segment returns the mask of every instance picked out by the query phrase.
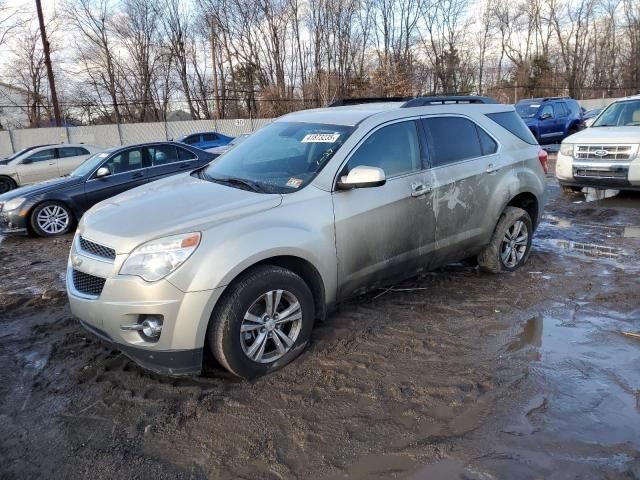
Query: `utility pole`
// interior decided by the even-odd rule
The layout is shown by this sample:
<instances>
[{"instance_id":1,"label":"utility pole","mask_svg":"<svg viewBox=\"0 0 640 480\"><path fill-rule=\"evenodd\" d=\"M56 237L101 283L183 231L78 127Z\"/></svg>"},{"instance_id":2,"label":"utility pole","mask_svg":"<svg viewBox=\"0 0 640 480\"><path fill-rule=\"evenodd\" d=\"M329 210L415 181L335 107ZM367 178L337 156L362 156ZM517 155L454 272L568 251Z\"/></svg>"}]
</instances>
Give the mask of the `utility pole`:
<instances>
[{"instance_id":1,"label":"utility pole","mask_svg":"<svg viewBox=\"0 0 640 480\"><path fill-rule=\"evenodd\" d=\"M212 14L210 17L210 28L211 26L210 38L212 53L213 77L214 99L216 115L217 120L221 118L220 98L219 97L218 83L216 53L215 20Z\"/></svg>"},{"instance_id":2,"label":"utility pole","mask_svg":"<svg viewBox=\"0 0 640 480\"><path fill-rule=\"evenodd\" d=\"M61 118L57 95L55 84L55 80L50 58L50 49L47 37L41 3L41 0L36 0L36 5L42 41L44 56L47 72L54 112L56 126L61 126Z\"/></svg>"}]
</instances>

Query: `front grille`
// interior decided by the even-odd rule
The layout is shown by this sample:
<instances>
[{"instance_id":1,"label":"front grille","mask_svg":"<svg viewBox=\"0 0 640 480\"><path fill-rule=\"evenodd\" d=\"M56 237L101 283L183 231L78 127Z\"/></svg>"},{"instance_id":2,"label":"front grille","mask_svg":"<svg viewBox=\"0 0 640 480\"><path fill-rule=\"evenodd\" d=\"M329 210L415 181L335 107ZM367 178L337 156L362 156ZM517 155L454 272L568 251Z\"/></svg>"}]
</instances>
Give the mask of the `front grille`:
<instances>
[{"instance_id":1,"label":"front grille","mask_svg":"<svg viewBox=\"0 0 640 480\"><path fill-rule=\"evenodd\" d=\"M96 297L100 295L104 286L106 280L103 278L95 276L75 270L73 270L72 275L74 287L77 291L87 295L96 296Z\"/></svg>"},{"instance_id":2,"label":"front grille","mask_svg":"<svg viewBox=\"0 0 640 480\"><path fill-rule=\"evenodd\" d=\"M88 240L80 236L79 241L81 249L93 255L110 260L114 260L116 256L115 250L111 248Z\"/></svg>"},{"instance_id":3,"label":"front grille","mask_svg":"<svg viewBox=\"0 0 640 480\"><path fill-rule=\"evenodd\" d=\"M623 170L600 170L590 169L576 168L574 172L574 177L585 177L604 178L627 179L627 171Z\"/></svg>"},{"instance_id":4,"label":"front grille","mask_svg":"<svg viewBox=\"0 0 640 480\"><path fill-rule=\"evenodd\" d=\"M601 160L606 161L625 160L629 160L631 159L635 149L635 145L577 145L575 152L575 159L582 160Z\"/></svg>"}]
</instances>

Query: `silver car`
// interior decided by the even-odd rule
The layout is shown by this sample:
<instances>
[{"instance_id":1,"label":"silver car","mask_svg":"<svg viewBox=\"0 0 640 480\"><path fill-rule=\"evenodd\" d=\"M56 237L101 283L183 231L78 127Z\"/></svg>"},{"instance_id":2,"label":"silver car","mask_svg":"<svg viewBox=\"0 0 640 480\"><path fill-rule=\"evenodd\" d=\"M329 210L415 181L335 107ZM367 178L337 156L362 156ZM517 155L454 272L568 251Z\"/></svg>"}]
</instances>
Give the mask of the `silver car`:
<instances>
[{"instance_id":1,"label":"silver car","mask_svg":"<svg viewBox=\"0 0 640 480\"><path fill-rule=\"evenodd\" d=\"M533 235L544 205L546 156L511 106L497 104L481 97L426 98L406 102L378 103L311 110L285 115L201 169L139 187L94 206L80 221L70 254L66 279L72 311L85 328L119 348L143 367L165 374L197 374L201 369L205 347L232 373L243 378L256 377L283 366L295 359L307 344L315 321L323 318L348 297L457 260L476 256L481 267L489 272L514 271L528 260Z\"/></svg>"},{"instance_id":2,"label":"silver car","mask_svg":"<svg viewBox=\"0 0 640 480\"><path fill-rule=\"evenodd\" d=\"M28 148L23 150L17 155L12 156L8 162L0 164L0 194L4 193L18 187L68 175L90 156L103 150L96 146L81 144L59 144L57 145L45 145L34 148Z\"/></svg>"}]
</instances>

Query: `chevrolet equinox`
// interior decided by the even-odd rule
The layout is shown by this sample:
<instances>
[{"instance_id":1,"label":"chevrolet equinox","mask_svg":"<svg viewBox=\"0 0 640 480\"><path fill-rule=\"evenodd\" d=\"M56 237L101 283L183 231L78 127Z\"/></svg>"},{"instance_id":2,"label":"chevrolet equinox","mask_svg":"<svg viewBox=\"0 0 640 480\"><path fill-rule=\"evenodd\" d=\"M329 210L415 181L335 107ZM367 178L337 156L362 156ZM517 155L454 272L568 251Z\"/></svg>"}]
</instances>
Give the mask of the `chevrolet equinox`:
<instances>
[{"instance_id":1,"label":"chevrolet equinox","mask_svg":"<svg viewBox=\"0 0 640 480\"><path fill-rule=\"evenodd\" d=\"M72 244L66 278L72 311L86 329L117 347L144 368L169 375L200 373L206 347L219 363L238 377L249 378L259 376L286 365L299 355L309 340L314 322L325 317L342 299L460 259L476 258L482 270L491 272L514 271L528 260L532 238L544 205L546 155L512 107L498 104L486 97L420 97L407 101L352 104L292 113L279 118L209 164L194 171L145 185L97 204L82 217Z\"/></svg>"}]
</instances>

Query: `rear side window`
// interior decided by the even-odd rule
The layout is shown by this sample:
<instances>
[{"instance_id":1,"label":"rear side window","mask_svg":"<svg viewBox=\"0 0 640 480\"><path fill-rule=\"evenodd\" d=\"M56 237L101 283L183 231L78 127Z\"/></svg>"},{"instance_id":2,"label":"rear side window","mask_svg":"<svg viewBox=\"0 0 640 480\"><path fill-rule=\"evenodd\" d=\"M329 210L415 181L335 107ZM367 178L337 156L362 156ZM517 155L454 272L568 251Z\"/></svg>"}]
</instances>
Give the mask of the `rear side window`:
<instances>
[{"instance_id":1,"label":"rear side window","mask_svg":"<svg viewBox=\"0 0 640 480\"><path fill-rule=\"evenodd\" d=\"M556 108L558 112L558 116L560 117L564 117L568 115L568 109L565 103L563 102L559 102L556 104Z\"/></svg>"},{"instance_id":2,"label":"rear side window","mask_svg":"<svg viewBox=\"0 0 640 480\"><path fill-rule=\"evenodd\" d=\"M496 152L498 147L497 143L481 128L476 126L481 146L483 155L488 155L492 154Z\"/></svg>"},{"instance_id":3,"label":"rear side window","mask_svg":"<svg viewBox=\"0 0 640 480\"><path fill-rule=\"evenodd\" d=\"M59 158L64 158L84 155L88 155L89 151L84 148L80 147L66 147L62 148L59 148L58 151Z\"/></svg>"},{"instance_id":4,"label":"rear side window","mask_svg":"<svg viewBox=\"0 0 640 480\"><path fill-rule=\"evenodd\" d=\"M426 118L422 120L428 135L428 144L432 166L436 167L468 159L482 156L482 150L477 129L475 123L467 119L458 117L440 117L436 118Z\"/></svg>"},{"instance_id":5,"label":"rear side window","mask_svg":"<svg viewBox=\"0 0 640 480\"><path fill-rule=\"evenodd\" d=\"M538 143L531 132L524 123L518 114L514 111L507 112L491 113L485 115L490 119L526 143L533 145L537 145Z\"/></svg>"},{"instance_id":6,"label":"rear side window","mask_svg":"<svg viewBox=\"0 0 640 480\"><path fill-rule=\"evenodd\" d=\"M575 114L579 112L580 108L580 106L578 102L574 100L570 100L565 103L566 107L567 106L570 113Z\"/></svg>"},{"instance_id":7,"label":"rear side window","mask_svg":"<svg viewBox=\"0 0 640 480\"><path fill-rule=\"evenodd\" d=\"M184 141L184 143L191 145L197 144L200 143L200 135L194 135L187 137Z\"/></svg>"},{"instance_id":8,"label":"rear side window","mask_svg":"<svg viewBox=\"0 0 640 480\"><path fill-rule=\"evenodd\" d=\"M176 150L174 146L168 145L159 145L157 146L150 147L146 150L148 150L151 161L152 166L158 166L176 162L177 160Z\"/></svg>"},{"instance_id":9,"label":"rear side window","mask_svg":"<svg viewBox=\"0 0 640 480\"><path fill-rule=\"evenodd\" d=\"M197 158L195 154L190 151L189 150L178 147L176 147L178 154L178 161L183 161L195 159Z\"/></svg>"}]
</instances>

